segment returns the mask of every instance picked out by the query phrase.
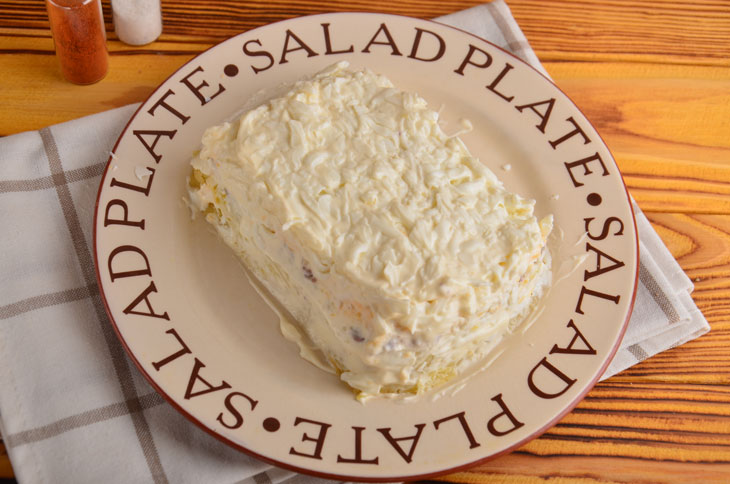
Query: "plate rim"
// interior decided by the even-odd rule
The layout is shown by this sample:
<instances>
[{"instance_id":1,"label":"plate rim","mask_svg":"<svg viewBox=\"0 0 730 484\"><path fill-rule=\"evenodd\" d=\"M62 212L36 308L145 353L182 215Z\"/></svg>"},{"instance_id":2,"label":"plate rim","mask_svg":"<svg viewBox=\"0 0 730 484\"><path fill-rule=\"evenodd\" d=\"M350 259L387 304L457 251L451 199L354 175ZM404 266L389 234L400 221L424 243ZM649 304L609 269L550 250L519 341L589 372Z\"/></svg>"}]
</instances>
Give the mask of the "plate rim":
<instances>
[{"instance_id":1,"label":"plate rim","mask_svg":"<svg viewBox=\"0 0 730 484\"><path fill-rule=\"evenodd\" d=\"M553 80L538 69L511 52L469 31L435 20L390 13L359 11L340 11L298 16L269 23L229 36L200 52L176 69L155 87L134 111L116 139L101 176L94 206L92 235L94 267L101 300L117 338L137 369L160 396L186 419L213 437L238 451L280 468L323 479L343 479L361 482L391 482L395 480L407 481L437 477L465 470L505 455L541 436L575 408L595 386L613 359L623 340L634 308L638 288L639 270L639 236L635 213L631 197L620 169L608 145L593 124L576 104ZM235 442L211 428L187 411L162 389L144 368L122 335L115 320L105 294L100 270L97 235L99 204L107 175L114 159L113 154L132 123L148 101L157 94L158 90L172 78L195 61L202 55L233 39L267 27L322 17L360 15L399 18L434 24L460 32L501 51L516 61L529 68L558 90L596 133L600 142L606 150L623 186L629 209L631 226L635 235L634 253L635 269L633 276L633 286L627 308L627 314L614 344L596 375L562 410L542 426L503 450L467 463L432 472L380 477L366 477L347 474L323 472L301 467L264 456Z\"/></svg>"}]
</instances>

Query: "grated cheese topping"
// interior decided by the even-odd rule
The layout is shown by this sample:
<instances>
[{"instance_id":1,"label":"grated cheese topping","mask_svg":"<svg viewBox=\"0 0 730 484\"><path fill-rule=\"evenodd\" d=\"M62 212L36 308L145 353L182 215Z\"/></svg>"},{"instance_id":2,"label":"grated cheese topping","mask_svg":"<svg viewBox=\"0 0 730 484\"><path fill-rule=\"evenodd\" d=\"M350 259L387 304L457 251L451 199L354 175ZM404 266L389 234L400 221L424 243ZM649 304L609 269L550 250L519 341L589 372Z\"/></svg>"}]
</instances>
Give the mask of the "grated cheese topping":
<instances>
[{"instance_id":1,"label":"grated cheese topping","mask_svg":"<svg viewBox=\"0 0 730 484\"><path fill-rule=\"evenodd\" d=\"M539 222L534 215L534 202L506 190L496 176L469 152L459 137L446 135L439 125L439 116L420 95L395 88L387 78L367 70L353 71L341 62L294 86L288 93L204 133L200 152L193 158L190 199L267 288L298 319L299 327L361 397L386 393L421 392L455 376L468 363L480 358L519 320L525 316L550 279L549 256L544 244L553 224L550 216Z\"/></svg>"}]
</instances>

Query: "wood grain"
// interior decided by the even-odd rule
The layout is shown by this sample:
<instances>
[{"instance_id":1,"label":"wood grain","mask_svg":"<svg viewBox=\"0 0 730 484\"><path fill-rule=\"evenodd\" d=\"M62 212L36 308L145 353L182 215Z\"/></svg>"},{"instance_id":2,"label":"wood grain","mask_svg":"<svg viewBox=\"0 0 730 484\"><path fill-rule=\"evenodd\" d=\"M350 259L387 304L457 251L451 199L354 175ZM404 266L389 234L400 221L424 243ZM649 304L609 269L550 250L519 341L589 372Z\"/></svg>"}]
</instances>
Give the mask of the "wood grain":
<instances>
[{"instance_id":1,"label":"wood grain","mask_svg":"<svg viewBox=\"0 0 730 484\"><path fill-rule=\"evenodd\" d=\"M11 463L4 444L0 440L0 479L13 479L14 475Z\"/></svg>"},{"instance_id":2,"label":"wood grain","mask_svg":"<svg viewBox=\"0 0 730 484\"><path fill-rule=\"evenodd\" d=\"M583 110L612 150L630 191L696 287L692 297L713 328L708 335L658 355L598 385L578 407L547 433L512 453L441 480L453 482L496 483L631 483L730 482L730 207L730 4L725 0L507 0L512 12L557 85ZM431 18L480 4L480 0L413 1L356 0L345 5L334 0L264 0L242 1L163 0L164 33L157 43L134 48L116 41L112 28L108 1L104 1L111 59L109 75L100 83L85 87L72 86L59 77L43 3L37 0L0 1L0 72L4 72L0 113L0 136L34 129L145 99L163 79L199 52L229 36L268 23L301 15L335 11L376 11ZM13 476L8 457L0 446L0 478Z\"/></svg>"},{"instance_id":3,"label":"wood grain","mask_svg":"<svg viewBox=\"0 0 730 484\"><path fill-rule=\"evenodd\" d=\"M582 110L604 139L616 158L628 187L643 209L651 211L706 213L730 213L730 96L730 68L701 66L688 67L671 64L644 64L604 62L586 65L562 62L546 63L557 83Z\"/></svg>"},{"instance_id":4,"label":"wood grain","mask_svg":"<svg viewBox=\"0 0 730 484\"><path fill-rule=\"evenodd\" d=\"M537 439L511 454L447 478L451 482L542 482L546 479L560 477L559 482L691 482L723 481L730 474L730 390L724 385L671 384L613 380L598 385L584 401L557 425Z\"/></svg>"}]
</instances>

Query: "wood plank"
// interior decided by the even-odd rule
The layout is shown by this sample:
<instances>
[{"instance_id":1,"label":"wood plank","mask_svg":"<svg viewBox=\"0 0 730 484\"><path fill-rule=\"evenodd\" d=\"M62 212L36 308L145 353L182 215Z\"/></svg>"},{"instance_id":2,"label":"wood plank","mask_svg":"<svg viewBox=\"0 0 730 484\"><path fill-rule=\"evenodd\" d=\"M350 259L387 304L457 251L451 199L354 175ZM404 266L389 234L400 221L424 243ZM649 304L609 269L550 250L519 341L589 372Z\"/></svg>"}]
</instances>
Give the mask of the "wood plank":
<instances>
[{"instance_id":1,"label":"wood plank","mask_svg":"<svg viewBox=\"0 0 730 484\"><path fill-rule=\"evenodd\" d=\"M10 479L14 477L14 475L11 463L5 447L1 438L0 440L0 479Z\"/></svg>"},{"instance_id":2,"label":"wood plank","mask_svg":"<svg viewBox=\"0 0 730 484\"><path fill-rule=\"evenodd\" d=\"M664 62L701 63L730 66L727 53L730 48L730 10L724 0L707 0L688 2L669 0L654 1L650 7L634 0L584 0L580 1L546 0L509 0L509 6L534 48L544 55L545 61L577 56L594 60L607 55L630 55L637 59L657 58ZM409 0L394 2L383 0L355 0L345 3L334 0L324 1L251 0L246 2L235 0L220 0L210 3L191 0L163 0L164 35L194 37L212 41L221 39L258 26L296 16L336 11L365 11L391 13L427 18L443 15L483 3L479 0L443 0L436 2ZM0 25L18 29L46 29L48 25L42 4L29 0L13 2L0 2ZM103 0L108 30L113 33L108 0Z\"/></svg>"},{"instance_id":3,"label":"wood plank","mask_svg":"<svg viewBox=\"0 0 730 484\"><path fill-rule=\"evenodd\" d=\"M724 463L699 463L689 464L684 462L656 461L623 457L618 463L615 458L584 456L562 456L556 455L538 456L519 450L483 466L477 466L467 471L444 477L438 480L465 484L474 483L505 484L543 484L547 481L559 484L608 484L612 483L651 484L659 482L666 484L685 484L691 482L716 483L726 483L730 470L730 466Z\"/></svg>"},{"instance_id":4,"label":"wood plank","mask_svg":"<svg viewBox=\"0 0 730 484\"><path fill-rule=\"evenodd\" d=\"M186 0L162 0L162 10L165 35L205 39L209 41L218 41L249 29L274 22L300 16L338 11L377 12L411 16L421 18L430 18L451 13L483 3L483 0L442 0L438 2L426 2L411 0L396 2L381 0L352 0L346 3L335 0L323 1L289 0L251 0L244 2L237 0L219 0L215 2L205 2ZM14 2L0 2L0 25L21 30L28 29L47 29L49 25L43 3L30 0L22 0ZM115 39L111 17L110 0L102 0L105 22L111 38Z\"/></svg>"},{"instance_id":5,"label":"wood plank","mask_svg":"<svg viewBox=\"0 0 730 484\"><path fill-rule=\"evenodd\" d=\"M730 213L730 83L730 68L623 63L576 63L553 62L545 64L558 85L581 109L596 128L614 154L630 191L642 208L653 211L704 213Z\"/></svg>"},{"instance_id":6,"label":"wood plank","mask_svg":"<svg viewBox=\"0 0 730 484\"><path fill-rule=\"evenodd\" d=\"M649 140L648 149L654 155L668 153L678 145L690 150L701 139L701 129L687 128L681 143L652 143L652 136L638 128L653 126L649 121L662 120L663 141L682 120L688 108L690 121L713 121L718 118L727 120L728 69L712 72L693 67L679 79L666 77L668 70L657 70L656 65L677 62L677 56L695 64L704 59L725 67L729 66L728 45L721 41L706 42L706 37L730 31L730 13L719 8L722 2L708 1L679 4L668 2L651 14L634 1L587 2L589 8L576 9L574 3L529 1L509 2L517 19L560 86L595 120L602 132L618 135L628 129L620 144L608 143L620 155L623 149ZM44 9L35 2L0 2L0 36L4 52L13 54L0 57L0 70L13 73L21 66L28 66L9 79L5 98L21 102L0 108L11 116L0 116L0 135L32 129L109 108L126 102L141 101L151 89L197 52L226 37L255 26L301 14L347 9L394 12L423 17L431 17L459 10L481 2L454 0L446 2L361 2L345 7L337 2L237 2L232 0L200 5L193 1L164 3L165 29L161 41L142 48L131 48L115 41L109 41L112 57L109 76L99 84L86 87L64 85L50 56L53 49ZM637 177L632 185L654 210L665 194L649 191ZM704 74L710 75L710 84L696 83L681 101L665 106L666 98L679 92ZM619 110L605 102L618 91L626 94ZM691 206L705 201L706 197L688 194L682 205ZM669 27L682 33L681 43L674 37L665 35ZM632 97L638 76L643 76L643 89ZM80 107L76 101L80 91L91 101ZM20 95L29 81L34 87L32 96ZM641 64L637 73L637 56L653 64ZM637 98L648 93L650 102L637 102ZM107 27L114 38L107 5ZM653 50L641 42L651 42L659 46ZM49 77L51 86L36 86ZM686 53L687 45L693 46L692 56ZM599 64L606 59L614 59L614 63ZM143 68L141 75L136 65L137 61ZM602 36L588 34L606 31ZM571 62L552 63L557 59ZM681 207L664 207L668 211ZM693 103L695 93L700 101Z\"/></svg>"},{"instance_id":7,"label":"wood plank","mask_svg":"<svg viewBox=\"0 0 730 484\"><path fill-rule=\"evenodd\" d=\"M544 60L574 59L600 61L614 59L618 56L636 61L644 61L689 64L730 65L727 53L730 49L730 10L725 0L680 2L669 0L646 2L630 0L591 0L587 1L533 0L529 1L509 1L512 12L527 37Z\"/></svg>"},{"instance_id":8,"label":"wood plank","mask_svg":"<svg viewBox=\"0 0 730 484\"><path fill-rule=\"evenodd\" d=\"M111 55L109 72L103 81L89 86L77 86L67 82L61 77L55 56L24 53L0 56L0 70L14 73L12 81L7 83L4 90L5 97L3 111L12 114L0 117L0 136L22 131L39 129L44 126L61 122L143 100L165 79L180 66L192 58L192 54L186 53L159 55L154 54L136 55ZM51 39L38 39L43 43L49 44ZM84 99L83 103L77 102L80 97Z\"/></svg>"},{"instance_id":9,"label":"wood plank","mask_svg":"<svg viewBox=\"0 0 730 484\"><path fill-rule=\"evenodd\" d=\"M720 281L730 275L730 220L727 215L697 214L679 214L649 213L648 217L660 236L691 279L695 281L695 288L700 300L710 300L702 296L702 292L728 288L724 285Z\"/></svg>"},{"instance_id":10,"label":"wood plank","mask_svg":"<svg viewBox=\"0 0 730 484\"><path fill-rule=\"evenodd\" d=\"M725 385L703 385L669 384L661 382L624 382L616 378L598 384L580 404L557 425L540 437L514 452L470 469L441 479L452 482L543 482L547 479L568 483L623 482L722 482L730 473L730 389Z\"/></svg>"}]
</instances>

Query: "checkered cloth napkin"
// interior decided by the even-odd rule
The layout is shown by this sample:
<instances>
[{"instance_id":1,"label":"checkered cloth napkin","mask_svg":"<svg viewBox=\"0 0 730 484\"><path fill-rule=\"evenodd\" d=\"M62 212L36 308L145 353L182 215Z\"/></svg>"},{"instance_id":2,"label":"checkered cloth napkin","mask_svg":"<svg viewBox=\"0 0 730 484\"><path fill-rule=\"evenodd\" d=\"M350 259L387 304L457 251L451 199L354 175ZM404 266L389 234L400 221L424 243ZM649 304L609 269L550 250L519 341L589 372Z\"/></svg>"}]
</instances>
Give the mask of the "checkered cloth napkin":
<instances>
[{"instance_id":1,"label":"checkered cloth napkin","mask_svg":"<svg viewBox=\"0 0 730 484\"><path fill-rule=\"evenodd\" d=\"M115 336L101 302L92 259L92 221L96 192L110 149L135 107L129 106L63 124L0 139L0 331L0 429L20 483L62 482L77 483L173 482L177 483L248 482L257 484L273 482L310 483L323 481L276 468L229 448L184 419L152 389L134 367ZM689 297L693 286L635 205L641 245L640 284L632 318L622 346L605 376L609 376L650 356L703 334L710 328ZM503 0L497 1L438 19L474 33L512 51L542 71L542 67Z\"/></svg>"}]
</instances>

